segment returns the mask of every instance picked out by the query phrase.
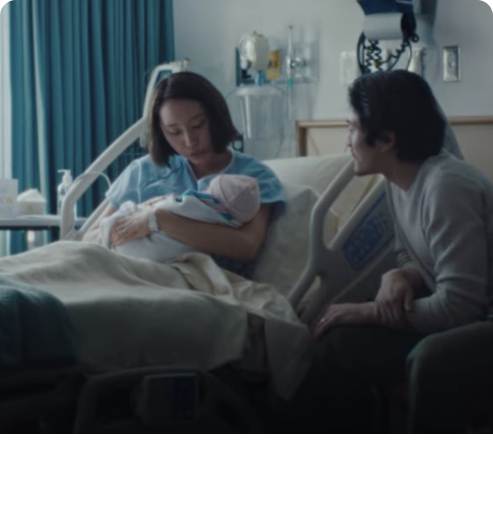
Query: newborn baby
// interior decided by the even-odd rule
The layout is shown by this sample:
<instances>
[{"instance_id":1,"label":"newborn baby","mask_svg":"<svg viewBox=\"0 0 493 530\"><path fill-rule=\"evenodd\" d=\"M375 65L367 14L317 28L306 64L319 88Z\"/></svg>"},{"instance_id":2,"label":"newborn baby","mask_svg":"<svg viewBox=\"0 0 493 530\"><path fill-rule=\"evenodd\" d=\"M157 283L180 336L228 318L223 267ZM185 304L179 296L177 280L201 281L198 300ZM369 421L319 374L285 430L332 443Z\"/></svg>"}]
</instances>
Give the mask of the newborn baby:
<instances>
[{"instance_id":1,"label":"newborn baby","mask_svg":"<svg viewBox=\"0 0 493 530\"><path fill-rule=\"evenodd\" d=\"M101 222L100 231L103 245L122 255L147 259L159 262L163 262L188 252L197 251L160 231L154 231L148 236L132 240L117 247L110 247L110 234L114 223L139 210L146 208L167 210L174 214L205 222L214 223L236 228L240 227L255 217L260 207L260 195L256 178L239 175L221 174L211 180L208 188L203 192L189 190L178 196L169 195L150 206L140 206L131 201L124 202L118 211Z\"/></svg>"}]
</instances>

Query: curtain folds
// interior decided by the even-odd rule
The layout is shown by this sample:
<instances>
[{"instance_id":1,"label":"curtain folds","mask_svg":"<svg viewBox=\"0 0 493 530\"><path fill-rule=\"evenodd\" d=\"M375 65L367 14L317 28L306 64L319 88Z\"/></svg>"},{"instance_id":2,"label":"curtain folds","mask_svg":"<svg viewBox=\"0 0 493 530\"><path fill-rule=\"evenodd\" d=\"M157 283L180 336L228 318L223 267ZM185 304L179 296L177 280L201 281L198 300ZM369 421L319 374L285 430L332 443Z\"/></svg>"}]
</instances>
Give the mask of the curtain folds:
<instances>
[{"instance_id":1,"label":"curtain folds","mask_svg":"<svg viewBox=\"0 0 493 530\"><path fill-rule=\"evenodd\" d=\"M50 214L56 212L56 187L60 180L59 169L71 169L74 177L81 173L105 148L141 116L149 73L157 64L174 60L172 0L16 0L11 3L10 36L10 62L12 93L12 175L19 180L19 191L37 187L47 199ZM88 215L102 199L107 186L101 178L83 197L78 205L78 215ZM113 180L129 161L123 156L107 171ZM23 249L20 241L13 241L11 251L15 253Z\"/></svg>"},{"instance_id":2,"label":"curtain folds","mask_svg":"<svg viewBox=\"0 0 493 530\"><path fill-rule=\"evenodd\" d=\"M0 178L12 178L11 155L11 97L10 74L10 7L11 3L7 3L1 10L0 15ZM5 256L8 252L8 231L0 231L0 256Z\"/></svg>"}]
</instances>

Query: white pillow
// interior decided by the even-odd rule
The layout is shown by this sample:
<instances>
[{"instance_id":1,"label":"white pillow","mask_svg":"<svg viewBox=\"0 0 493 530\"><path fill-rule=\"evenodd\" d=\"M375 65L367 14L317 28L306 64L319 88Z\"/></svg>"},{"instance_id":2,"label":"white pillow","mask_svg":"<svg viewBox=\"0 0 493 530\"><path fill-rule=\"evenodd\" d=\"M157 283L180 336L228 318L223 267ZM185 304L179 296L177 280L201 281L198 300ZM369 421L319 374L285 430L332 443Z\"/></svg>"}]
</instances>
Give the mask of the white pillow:
<instances>
[{"instance_id":1,"label":"white pillow","mask_svg":"<svg viewBox=\"0 0 493 530\"><path fill-rule=\"evenodd\" d=\"M312 209L320 196L310 187L283 183L287 201L286 205L278 207L273 217L263 246L256 260L252 276L253 280L262 283L266 283L276 287L281 294L287 296L299 278L307 262L308 254L308 244L309 224Z\"/></svg>"},{"instance_id":2,"label":"white pillow","mask_svg":"<svg viewBox=\"0 0 493 530\"><path fill-rule=\"evenodd\" d=\"M252 279L258 282L273 285L283 294L287 296L299 278L308 261L308 237L311 212L318 199L350 159L352 155L343 153L335 155L308 157L302 157L264 161L276 174L281 181L286 193L287 205L273 218L264 244L256 260ZM368 180L373 177L358 178L352 180L336 201L326 217L324 225L324 240L327 244L336 234L341 221L347 218L368 187Z\"/></svg>"},{"instance_id":3,"label":"white pillow","mask_svg":"<svg viewBox=\"0 0 493 530\"><path fill-rule=\"evenodd\" d=\"M264 161L265 164L272 169L283 183L290 184L295 184L312 187L319 194L323 193L333 179L347 162L351 155L342 153L336 155L305 157L301 157Z\"/></svg>"},{"instance_id":4,"label":"white pillow","mask_svg":"<svg viewBox=\"0 0 493 530\"><path fill-rule=\"evenodd\" d=\"M287 296L300 277L308 259L308 237L311 212L318 199L348 160L346 154L310 157L302 157L264 161L264 163L274 171L283 184L287 201L286 207L279 208L271 222L265 242L256 260L252 276L255 281L272 285L278 289L283 295ZM325 221L324 236L325 241L329 241L337 231L338 219L330 210Z\"/></svg>"},{"instance_id":5,"label":"white pillow","mask_svg":"<svg viewBox=\"0 0 493 530\"><path fill-rule=\"evenodd\" d=\"M264 163L272 169L283 183L293 183L312 187L317 193L322 194L341 170L345 166L353 159L350 153L342 153L323 156L302 157L265 161ZM376 181L375 176L356 177L351 181L331 207L331 214L337 218L339 228L343 226L358 203ZM328 243L326 228L324 240Z\"/></svg>"}]
</instances>

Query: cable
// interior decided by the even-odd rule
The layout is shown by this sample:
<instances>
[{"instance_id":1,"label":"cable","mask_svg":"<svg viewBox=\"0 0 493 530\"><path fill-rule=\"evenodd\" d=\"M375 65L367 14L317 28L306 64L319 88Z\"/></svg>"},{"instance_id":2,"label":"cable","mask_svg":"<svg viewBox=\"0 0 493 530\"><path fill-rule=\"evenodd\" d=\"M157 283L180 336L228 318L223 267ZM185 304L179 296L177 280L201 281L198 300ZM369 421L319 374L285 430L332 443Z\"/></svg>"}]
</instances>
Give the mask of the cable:
<instances>
[{"instance_id":1,"label":"cable","mask_svg":"<svg viewBox=\"0 0 493 530\"><path fill-rule=\"evenodd\" d=\"M410 52L406 69L409 69L412 58L412 47L411 42L419 42L419 37L415 35L409 39L403 39L400 48L394 53L389 53L389 57L385 60L382 59L382 49L380 48L378 40L369 40L367 45L365 34L361 33L357 46L358 65L362 74L372 73L371 67L374 66L378 71L391 70L396 66L406 49ZM381 67L387 65L385 69Z\"/></svg>"}]
</instances>

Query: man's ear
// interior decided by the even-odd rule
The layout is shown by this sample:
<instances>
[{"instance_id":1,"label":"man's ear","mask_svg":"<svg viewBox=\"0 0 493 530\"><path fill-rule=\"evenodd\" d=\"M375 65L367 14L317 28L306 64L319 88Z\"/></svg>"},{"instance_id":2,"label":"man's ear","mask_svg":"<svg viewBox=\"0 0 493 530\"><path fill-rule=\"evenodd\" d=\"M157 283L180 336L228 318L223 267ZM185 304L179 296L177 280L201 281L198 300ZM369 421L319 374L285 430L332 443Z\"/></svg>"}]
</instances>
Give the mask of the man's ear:
<instances>
[{"instance_id":1,"label":"man's ear","mask_svg":"<svg viewBox=\"0 0 493 530\"><path fill-rule=\"evenodd\" d=\"M377 143L377 148L383 153L391 151L395 146L395 133L393 132L386 132L382 134Z\"/></svg>"}]
</instances>

